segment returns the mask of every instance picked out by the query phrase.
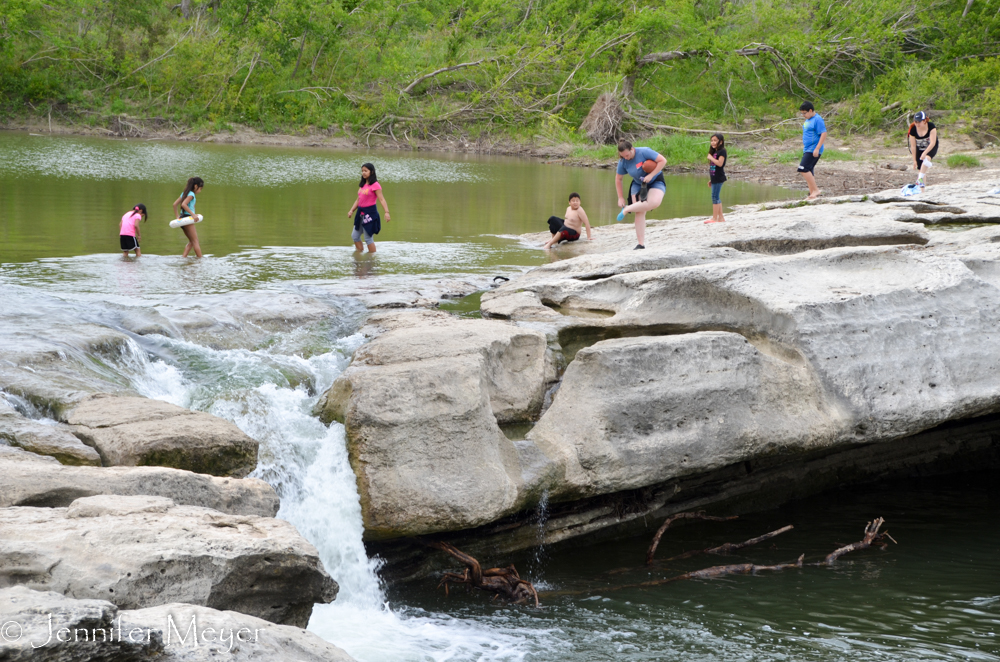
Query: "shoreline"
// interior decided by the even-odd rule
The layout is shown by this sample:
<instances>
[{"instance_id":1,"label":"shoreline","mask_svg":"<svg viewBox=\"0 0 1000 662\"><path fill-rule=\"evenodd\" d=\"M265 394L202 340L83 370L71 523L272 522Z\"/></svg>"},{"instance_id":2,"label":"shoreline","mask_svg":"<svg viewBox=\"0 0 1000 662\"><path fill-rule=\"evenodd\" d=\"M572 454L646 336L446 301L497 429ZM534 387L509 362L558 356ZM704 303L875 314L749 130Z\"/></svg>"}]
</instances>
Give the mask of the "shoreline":
<instances>
[{"instance_id":1,"label":"shoreline","mask_svg":"<svg viewBox=\"0 0 1000 662\"><path fill-rule=\"evenodd\" d=\"M111 117L110 128L70 123L11 119L0 125L0 131L20 132L35 136L76 136L123 140L194 142L216 144L351 150L377 150L516 157L569 167L614 169L614 162L578 153L583 148L598 148L563 142L549 144L525 143L503 138L470 140L463 136L447 136L434 139L401 141L389 136L353 135L344 126L338 131L306 127L301 134L278 133L268 134L249 127L236 125L223 131L199 131L179 126L161 118L137 118L121 115ZM874 194L911 183L915 178L907 148L893 145L893 135L876 134L869 136L830 137L815 176L824 196ZM733 139L731 146L752 150L752 155L726 167L729 180L780 187L805 193L806 187L789 155L801 148L798 138L780 140L769 136L749 146ZM942 138L942 152L929 175L930 185L981 181L983 173L1000 169L1000 152L979 148L964 136ZM705 169L695 164L668 164L663 171L669 175L698 175ZM946 158L955 154L973 154L980 165L969 167L947 167ZM632 138L639 144L644 138Z\"/></svg>"}]
</instances>

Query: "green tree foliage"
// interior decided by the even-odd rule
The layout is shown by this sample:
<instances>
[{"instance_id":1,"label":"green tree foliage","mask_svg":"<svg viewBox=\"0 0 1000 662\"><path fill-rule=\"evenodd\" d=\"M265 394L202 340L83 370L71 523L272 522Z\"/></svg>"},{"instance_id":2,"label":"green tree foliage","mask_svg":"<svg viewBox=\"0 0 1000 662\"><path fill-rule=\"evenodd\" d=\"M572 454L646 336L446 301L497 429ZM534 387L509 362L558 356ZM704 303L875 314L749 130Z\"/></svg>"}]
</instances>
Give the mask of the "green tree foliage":
<instances>
[{"instance_id":1,"label":"green tree foliage","mask_svg":"<svg viewBox=\"0 0 1000 662\"><path fill-rule=\"evenodd\" d=\"M845 130L868 130L902 122L915 109L933 109L973 121L982 132L998 131L1000 112L1000 15L988 0L757 0L262 0L0 0L0 103L5 114L58 111L99 119L118 114L211 126L242 122L265 130L348 124L356 134L404 137L448 133L571 136L600 94L614 91L625 109L627 130L639 131L659 126L714 128L756 127L791 116L802 98L811 98Z\"/></svg>"}]
</instances>

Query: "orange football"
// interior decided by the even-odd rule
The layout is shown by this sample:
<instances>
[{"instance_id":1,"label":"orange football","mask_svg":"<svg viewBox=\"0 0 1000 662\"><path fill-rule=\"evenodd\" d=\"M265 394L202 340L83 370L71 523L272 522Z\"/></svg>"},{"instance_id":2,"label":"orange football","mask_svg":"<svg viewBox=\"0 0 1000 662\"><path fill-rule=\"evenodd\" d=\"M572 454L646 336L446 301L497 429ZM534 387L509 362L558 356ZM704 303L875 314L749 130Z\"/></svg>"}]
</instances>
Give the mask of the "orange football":
<instances>
[{"instance_id":1,"label":"orange football","mask_svg":"<svg viewBox=\"0 0 1000 662\"><path fill-rule=\"evenodd\" d=\"M647 160L643 162L642 167L643 171L648 174L653 172L656 167L656 162L652 160Z\"/></svg>"}]
</instances>

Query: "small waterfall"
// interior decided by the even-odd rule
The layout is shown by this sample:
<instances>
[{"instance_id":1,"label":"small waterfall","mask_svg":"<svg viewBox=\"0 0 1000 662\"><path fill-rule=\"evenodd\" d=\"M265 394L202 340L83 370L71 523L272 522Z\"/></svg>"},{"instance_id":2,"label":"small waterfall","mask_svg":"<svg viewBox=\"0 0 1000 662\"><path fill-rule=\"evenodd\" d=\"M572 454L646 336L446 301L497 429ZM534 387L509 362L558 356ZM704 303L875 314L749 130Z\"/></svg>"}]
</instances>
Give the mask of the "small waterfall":
<instances>
[{"instance_id":1,"label":"small waterfall","mask_svg":"<svg viewBox=\"0 0 1000 662\"><path fill-rule=\"evenodd\" d=\"M547 489L542 494L537 505L535 514L536 546L533 551L530 561L528 574L537 587L544 585L544 571L546 559L546 551L545 544L549 514L549 493Z\"/></svg>"},{"instance_id":2,"label":"small waterfall","mask_svg":"<svg viewBox=\"0 0 1000 662\"><path fill-rule=\"evenodd\" d=\"M362 338L356 335L336 341L330 352L308 358L251 350L216 350L185 341L148 335L119 358L117 366L141 395L209 412L231 421L261 443L258 469L252 474L274 485L282 500L278 516L294 524L301 534L316 546L327 570L341 587L335 603L316 606L308 628L344 649L360 662L475 661L486 662L523 660L540 633L502 621L499 627L416 609L390 607L377 574L379 561L368 557L362 540L363 526L355 476L349 464L344 427L337 423L325 427L311 412L317 400L346 366ZM547 494L539 509L539 535L544 531Z\"/></svg>"}]
</instances>

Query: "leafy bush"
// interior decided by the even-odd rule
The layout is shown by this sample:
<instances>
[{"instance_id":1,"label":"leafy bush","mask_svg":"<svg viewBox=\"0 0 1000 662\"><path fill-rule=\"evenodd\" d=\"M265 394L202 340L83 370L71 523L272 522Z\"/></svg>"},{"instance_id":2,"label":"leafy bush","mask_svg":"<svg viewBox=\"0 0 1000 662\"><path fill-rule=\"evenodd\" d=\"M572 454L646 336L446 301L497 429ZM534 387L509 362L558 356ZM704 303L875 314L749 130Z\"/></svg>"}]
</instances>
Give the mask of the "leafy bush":
<instances>
[{"instance_id":1,"label":"leafy bush","mask_svg":"<svg viewBox=\"0 0 1000 662\"><path fill-rule=\"evenodd\" d=\"M192 0L177 5L149 0L65 0L48 4L33 0L0 0L0 115L58 110L79 117L115 113L166 118L191 125L245 123L267 131L349 123L357 135L395 135L401 139L459 133L576 142L575 131L599 94L616 90L627 116L623 131L633 136L666 131L647 140L674 164L703 164L707 135L672 132L665 127L735 130L770 125L794 116L801 99L812 98L837 134L904 126L909 112L930 108L963 114L987 131L1000 132L1000 59L996 58L1000 16L985 3L931 3L915 12L913 0L859 0L849 3L784 0L726 1L652 0L551 0L515 3L498 0L339 0L249 0L245 3ZM424 74L462 64L468 65L432 76L410 87Z\"/></svg>"}]
</instances>

